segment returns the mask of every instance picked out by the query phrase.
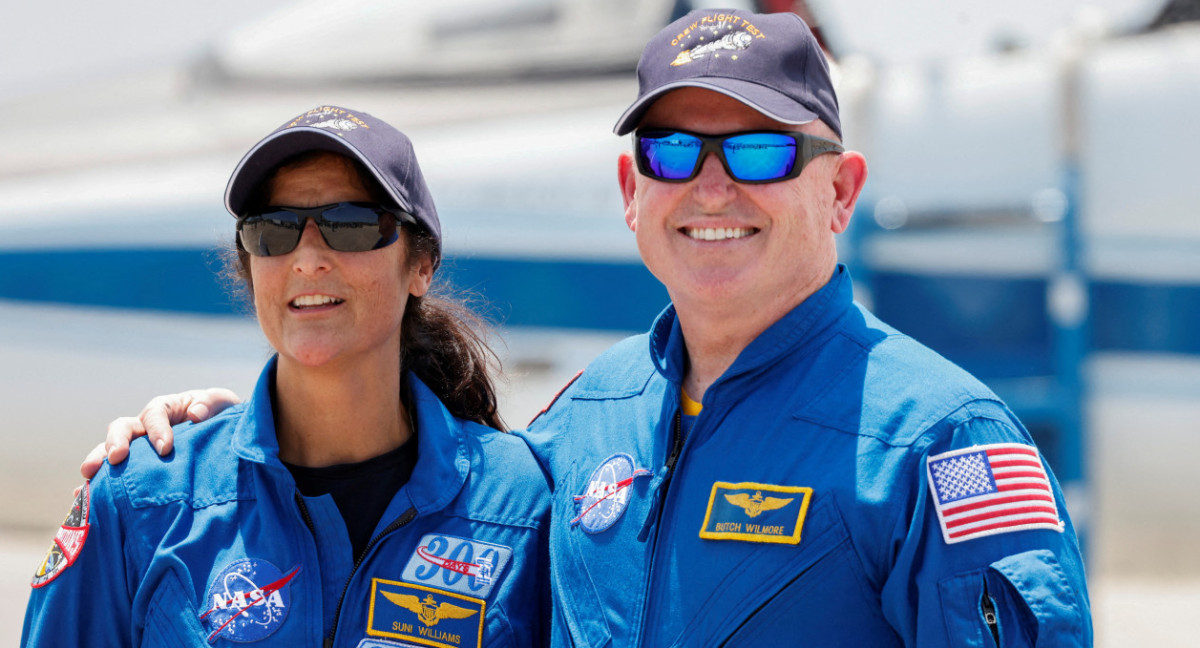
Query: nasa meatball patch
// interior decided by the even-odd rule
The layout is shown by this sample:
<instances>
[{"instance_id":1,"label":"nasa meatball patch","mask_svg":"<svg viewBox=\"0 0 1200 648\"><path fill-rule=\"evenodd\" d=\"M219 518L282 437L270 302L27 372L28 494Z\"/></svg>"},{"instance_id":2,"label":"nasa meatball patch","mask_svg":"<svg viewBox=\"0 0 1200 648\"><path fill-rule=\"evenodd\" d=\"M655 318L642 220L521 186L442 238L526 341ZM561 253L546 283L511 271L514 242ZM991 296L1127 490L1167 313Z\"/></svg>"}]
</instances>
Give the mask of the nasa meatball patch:
<instances>
[{"instance_id":1,"label":"nasa meatball patch","mask_svg":"<svg viewBox=\"0 0 1200 648\"><path fill-rule=\"evenodd\" d=\"M84 482L68 514L56 534L52 544L31 582L33 588L43 587L54 580L76 561L82 550L90 528L89 518L90 506L90 482Z\"/></svg>"},{"instance_id":2,"label":"nasa meatball patch","mask_svg":"<svg viewBox=\"0 0 1200 648\"><path fill-rule=\"evenodd\" d=\"M208 641L212 644L218 637L241 643L259 641L272 635L282 626L291 608L290 582L301 569L298 565L285 574L273 564L263 559L247 558L232 562L220 571L213 580L207 592L208 609L199 618L209 632Z\"/></svg>"},{"instance_id":3,"label":"nasa meatball patch","mask_svg":"<svg viewBox=\"0 0 1200 648\"><path fill-rule=\"evenodd\" d=\"M586 532L594 534L603 532L613 525L623 514L628 506L631 492L630 487L636 478L653 475L651 471L635 467L633 457L624 453L617 453L604 460L589 477L584 494L573 497L577 507L577 516L569 522L571 526L579 526Z\"/></svg>"}]
</instances>

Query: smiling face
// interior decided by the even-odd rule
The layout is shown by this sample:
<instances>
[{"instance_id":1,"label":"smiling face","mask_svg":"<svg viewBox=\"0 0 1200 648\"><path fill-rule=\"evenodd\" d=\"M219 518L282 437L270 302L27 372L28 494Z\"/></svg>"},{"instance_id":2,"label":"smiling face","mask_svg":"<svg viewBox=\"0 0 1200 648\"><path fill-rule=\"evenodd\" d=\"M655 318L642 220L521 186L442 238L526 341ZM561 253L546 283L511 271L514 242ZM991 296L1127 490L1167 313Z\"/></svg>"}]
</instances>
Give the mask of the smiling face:
<instances>
[{"instance_id":1,"label":"smiling face","mask_svg":"<svg viewBox=\"0 0 1200 648\"><path fill-rule=\"evenodd\" d=\"M310 219L294 252L274 257L250 257L250 271L256 312L263 332L284 363L294 361L306 366L322 366L380 353L399 359L401 324L409 295L422 296L428 289L433 272L429 258L408 259L406 238L380 249L363 252L337 252L329 248ZM349 160L335 154L324 154L281 168L269 183L269 204L275 206L312 207L346 201L372 201L372 197Z\"/></svg>"},{"instance_id":2,"label":"smiling face","mask_svg":"<svg viewBox=\"0 0 1200 648\"><path fill-rule=\"evenodd\" d=\"M666 183L640 175L629 152L619 161L619 174L626 205L626 221L636 235L639 251L649 270L665 284L680 313L695 306L712 313L735 311L751 316L762 314L776 319L829 281L837 261L834 235L844 230L865 173L865 165L849 197L839 180L844 160L862 161L858 154L820 155L808 164L798 178L769 184L747 185L732 181L715 155L707 155L696 178L686 183ZM679 129L713 135L752 130L793 130L826 137L834 134L819 121L799 126L784 125L725 95L698 88L680 88L655 101L640 123L642 128Z\"/></svg>"}]
</instances>

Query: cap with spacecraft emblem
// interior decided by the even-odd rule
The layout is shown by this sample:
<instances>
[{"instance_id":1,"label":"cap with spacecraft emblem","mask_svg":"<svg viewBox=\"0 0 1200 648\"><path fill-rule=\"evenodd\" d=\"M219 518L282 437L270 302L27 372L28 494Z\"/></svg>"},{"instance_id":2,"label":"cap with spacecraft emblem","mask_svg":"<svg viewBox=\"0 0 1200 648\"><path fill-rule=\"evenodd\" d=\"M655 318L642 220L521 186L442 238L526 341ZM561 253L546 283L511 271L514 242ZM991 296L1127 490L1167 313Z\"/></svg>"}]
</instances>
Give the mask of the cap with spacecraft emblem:
<instances>
[{"instance_id":1,"label":"cap with spacecraft emblem","mask_svg":"<svg viewBox=\"0 0 1200 648\"><path fill-rule=\"evenodd\" d=\"M703 88L729 96L780 122L799 125L820 119L842 137L837 100L825 55L813 33L800 17L792 13L758 14L736 10L703 9L691 12L660 31L647 45L638 64L639 96L615 124L614 132L621 136L634 130L652 103L670 91L683 87Z\"/></svg>"}]
</instances>

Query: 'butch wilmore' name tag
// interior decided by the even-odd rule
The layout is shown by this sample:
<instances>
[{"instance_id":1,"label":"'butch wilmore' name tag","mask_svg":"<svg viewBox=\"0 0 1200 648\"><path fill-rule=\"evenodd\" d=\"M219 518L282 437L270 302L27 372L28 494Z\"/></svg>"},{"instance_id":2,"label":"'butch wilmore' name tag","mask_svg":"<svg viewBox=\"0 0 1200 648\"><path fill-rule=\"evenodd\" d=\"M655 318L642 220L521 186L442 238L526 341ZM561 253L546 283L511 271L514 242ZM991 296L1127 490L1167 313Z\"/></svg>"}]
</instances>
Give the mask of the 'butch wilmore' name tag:
<instances>
[{"instance_id":1,"label":"'butch wilmore' name tag","mask_svg":"<svg viewBox=\"0 0 1200 648\"><path fill-rule=\"evenodd\" d=\"M713 540L733 540L766 543L799 544L804 519L814 491L810 488L743 482L739 483L715 482L712 489L700 537Z\"/></svg>"}]
</instances>

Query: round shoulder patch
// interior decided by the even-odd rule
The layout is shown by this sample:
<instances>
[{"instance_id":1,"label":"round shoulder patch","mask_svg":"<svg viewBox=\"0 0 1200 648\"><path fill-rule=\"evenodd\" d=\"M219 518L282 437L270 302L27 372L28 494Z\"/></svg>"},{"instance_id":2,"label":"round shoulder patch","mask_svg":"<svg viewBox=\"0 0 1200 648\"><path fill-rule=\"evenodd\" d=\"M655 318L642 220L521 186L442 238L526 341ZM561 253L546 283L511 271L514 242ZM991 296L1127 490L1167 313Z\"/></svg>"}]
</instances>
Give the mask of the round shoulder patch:
<instances>
[{"instance_id":1,"label":"round shoulder patch","mask_svg":"<svg viewBox=\"0 0 1200 648\"><path fill-rule=\"evenodd\" d=\"M56 534L52 544L31 582L32 588L40 588L50 583L75 562L82 550L90 528L89 518L90 506L90 491L89 482L85 482L80 489L70 510Z\"/></svg>"},{"instance_id":2,"label":"round shoulder patch","mask_svg":"<svg viewBox=\"0 0 1200 648\"><path fill-rule=\"evenodd\" d=\"M253 558L246 558L231 563L217 574L207 592L208 609L200 618L210 633L208 639L210 643L220 637L240 643L259 641L272 635L280 628L286 619L291 606L289 583L299 570L298 565L285 575L269 561Z\"/></svg>"},{"instance_id":3,"label":"round shoulder patch","mask_svg":"<svg viewBox=\"0 0 1200 648\"><path fill-rule=\"evenodd\" d=\"M574 497L577 507L578 516L569 522L572 526L578 525L587 533L599 533L608 529L622 516L628 505L630 492L629 487L637 477L649 476L653 473L647 469L636 468L632 457L625 453L617 453L604 460L589 477L585 493Z\"/></svg>"}]
</instances>

